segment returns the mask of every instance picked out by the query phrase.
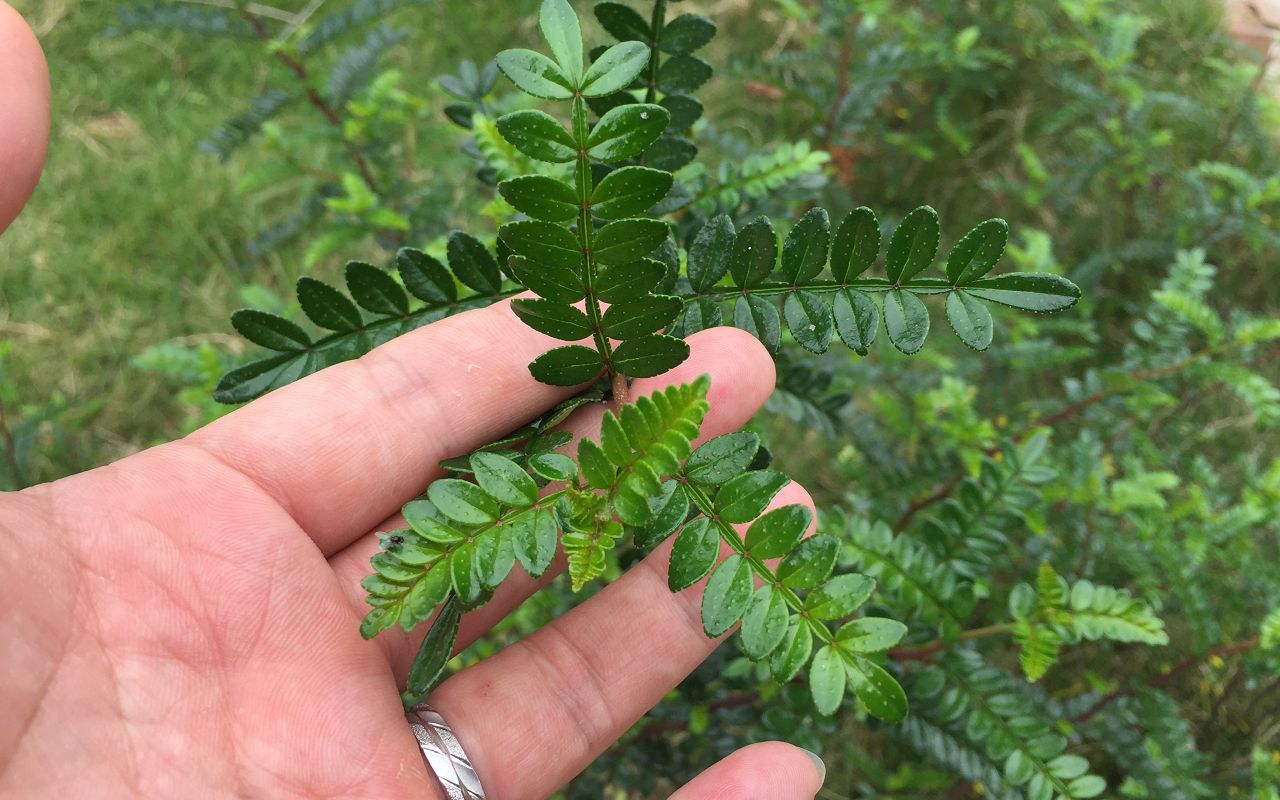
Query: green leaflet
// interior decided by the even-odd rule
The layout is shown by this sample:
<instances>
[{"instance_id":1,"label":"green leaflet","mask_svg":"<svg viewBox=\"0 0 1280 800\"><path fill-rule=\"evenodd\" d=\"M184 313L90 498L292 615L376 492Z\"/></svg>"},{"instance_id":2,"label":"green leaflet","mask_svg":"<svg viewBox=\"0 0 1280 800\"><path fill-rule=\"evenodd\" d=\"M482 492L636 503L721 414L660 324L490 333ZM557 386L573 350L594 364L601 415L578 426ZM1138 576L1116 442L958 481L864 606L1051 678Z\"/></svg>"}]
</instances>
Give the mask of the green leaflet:
<instances>
[{"instance_id":1,"label":"green leaflet","mask_svg":"<svg viewBox=\"0 0 1280 800\"><path fill-rule=\"evenodd\" d=\"M776 571L777 576L783 584L793 589L811 588L824 582L834 569L839 549L839 542L830 536L820 534L805 540L781 561Z\"/></svg>"},{"instance_id":2,"label":"green leaflet","mask_svg":"<svg viewBox=\"0 0 1280 800\"><path fill-rule=\"evenodd\" d=\"M523 298L512 301L512 309L521 320L531 327L549 336L566 341L576 341L590 337L593 330L592 323L585 313L573 306L547 299L528 299Z\"/></svg>"},{"instance_id":3,"label":"green leaflet","mask_svg":"<svg viewBox=\"0 0 1280 800\"><path fill-rule=\"evenodd\" d=\"M978 301L963 289L948 293L946 303L946 315L949 323L959 338L968 346L979 351L986 350L991 344L994 334L994 323L990 312L984 304Z\"/></svg>"},{"instance_id":4,"label":"green leaflet","mask_svg":"<svg viewBox=\"0 0 1280 800\"><path fill-rule=\"evenodd\" d=\"M560 181L544 176L523 176L501 182L498 188L504 199L518 210L536 219L554 222L565 222L575 219L579 212L578 200L574 188Z\"/></svg>"},{"instance_id":5,"label":"green leaflet","mask_svg":"<svg viewBox=\"0 0 1280 800\"><path fill-rule=\"evenodd\" d=\"M406 315L409 311L409 300L404 290L385 272L372 265L361 262L348 262L344 272L348 291L359 306L375 314L390 315Z\"/></svg>"},{"instance_id":6,"label":"green leaflet","mask_svg":"<svg viewBox=\"0 0 1280 800\"><path fill-rule=\"evenodd\" d=\"M464 233L455 231L448 237L447 254L450 267L459 280L470 288L481 294L491 294L499 292L502 287L501 275L495 259L488 249L474 237Z\"/></svg>"},{"instance_id":7,"label":"green leaflet","mask_svg":"<svg viewBox=\"0 0 1280 800\"><path fill-rule=\"evenodd\" d=\"M813 591L807 599L806 607L810 614L819 619L830 620L843 618L850 615L869 599L875 588L875 581L867 576L855 573L850 573L837 576L827 581Z\"/></svg>"},{"instance_id":8,"label":"green leaflet","mask_svg":"<svg viewBox=\"0 0 1280 800\"><path fill-rule=\"evenodd\" d=\"M673 177L670 173L646 167L630 166L612 171L596 186L591 196L592 212L603 219L617 219L643 213L665 197L672 187Z\"/></svg>"},{"instance_id":9,"label":"green leaflet","mask_svg":"<svg viewBox=\"0 0 1280 800\"><path fill-rule=\"evenodd\" d=\"M455 598L451 598L441 610L421 644L406 679L406 688L402 695L402 702L407 711L423 702L438 682L445 669L455 643L461 619L461 603Z\"/></svg>"},{"instance_id":10,"label":"green leaflet","mask_svg":"<svg viewBox=\"0 0 1280 800\"><path fill-rule=\"evenodd\" d=\"M735 238L730 258L729 269L737 285L746 288L754 287L767 278L774 269L777 258L777 237L770 221L764 217L760 217L743 227Z\"/></svg>"},{"instance_id":11,"label":"green leaflet","mask_svg":"<svg viewBox=\"0 0 1280 800\"><path fill-rule=\"evenodd\" d=\"M788 607L784 596L772 586L765 585L756 590L742 620L740 635L744 651L751 660L762 660L774 652L783 641L787 634L789 618Z\"/></svg>"},{"instance_id":12,"label":"green leaflet","mask_svg":"<svg viewBox=\"0 0 1280 800\"><path fill-rule=\"evenodd\" d=\"M594 254L598 263L605 265L627 265L651 253L668 237L669 229L666 223L652 219L634 218L620 220L607 224L597 232L594 244Z\"/></svg>"},{"instance_id":13,"label":"green leaflet","mask_svg":"<svg viewBox=\"0 0 1280 800\"><path fill-rule=\"evenodd\" d=\"M878 220L871 208L861 207L849 213L841 223L832 242L831 253L831 272L836 281L843 284L856 278L871 267L878 256L881 244L881 233Z\"/></svg>"},{"instance_id":14,"label":"green leaflet","mask_svg":"<svg viewBox=\"0 0 1280 800\"><path fill-rule=\"evenodd\" d=\"M536 483L520 466L513 461L493 453L479 452L471 456L471 463L475 477L481 488L500 503L518 507L532 505L537 499L538 492Z\"/></svg>"},{"instance_id":15,"label":"green leaflet","mask_svg":"<svg viewBox=\"0 0 1280 800\"><path fill-rule=\"evenodd\" d=\"M533 96L546 99L567 99L573 96L574 80L558 65L548 57L534 51L523 49L510 49L500 53L494 58L500 70L523 91Z\"/></svg>"},{"instance_id":16,"label":"green leaflet","mask_svg":"<svg viewBox=\"0 0 1280 800\"><path fill-rule=\"evenodd\" d=\"M761 559L777 558L788 554L804 535L813 519L813 515L809 508L799 505L788 505L773 510L765 514L755 521L748 530L745 539L746 549L754 556Z\"/></svg>"},{"instance_id":17,"label":"green leaflet","mask_svg":"<svg viewBox=\"0 0 1280 800\"><path fill-rule=\"evenodd\" d=\"M718 486L746 471L752 464L760 447L760 439L754 432L740 431L713 438L696 449L685 463L684 474L690 480L698 484L709 486Z\"/></svg>"},{"instance_id":18,"label":"green leaflet","mask_svg":"<svg viewBox=\"0 0 1280 800\"><path fill-rule=\"evenodd\" d=\"M681 301L675 297L650 295L637 300L616 303L605 312L602 322L605 334L614 339L627 339L657 332L668 326L675 318L683 307Z\"/></svg>"},{"instance_id":19,"label":"green leaflet","mask_svg":"<svg viewBox=\"0 0 1280 800\"><path fill-rule=\"evenodd\" d=\"M815 707L821 714L830 715L838 709L844 696L846 681L846 666L843 658L837 649L831 646L825 646L817 651L810 666L809 683Z\"/></svg>"},{"instance_id":20,"label":"green leaflet","mask_svg":"<svg viewBox=\"0 0 1280 800\"><path fill-rule=\"evenodd\" d=\"M884 305L884 318L886 331L891 342L903 353L911 354L919 351L923 345L930 328L930 319L927 307L915 293L901 289L894 289L885 294Z\"/></svg>"},{"instance_id":21,"label":"green leaflet","mask_svg":"<svg viewBox=\"0 0 1280 800\"><path fill-rule=\"evenodd\" d=\"M585 295L585 285L581 274L580 265L566 266L553 266L538 264L519 256L511 256L508 267L514 279L539 295L546 299L563 303L573 303L583 299Z\"/></svg>"},{"instance_id":22,"label":"green leaflet","mask_svg":"<svg viewBox=\"0 0 1280 800\"><path fill-rule=\"evenodd\" d=\"M715 501L716 512L721 520L728 523L747 523L758 517L777 494L790 480L784 475L775 471L760 470L741 474L726 483L716 496Z\"/></svg>"},{"instance_id":23,"label":"green leaflet","mask_svg":"<svg viewBox=\"0 0 1280 800\"><path fill-rule=\"evenodd\" d=\"M533 577L540 577L549 567L554 559L558 537L558 532L553 514L550 510L538 509L531 509L513 518L510 524L514 554L526 571ZM571 477L571 473L566 469L555 474L558 479L565 479Z\"/></svg>"},{"instance_id":24,"label":"green leaflet","mask_svg":"<svg viewBox=\"0 0 1280 800\"><path fill-rule=\"evenodd\" d=\"M577 148L572 136L555 118L545 112L537 110L523 110L510 113L498 119L496 124L501 135L521 152L534 159L551 163L562 163L574 160L577 156Z\"/></svg>"},{"instance_id":25,"label":"green leaflet","mask_svg":"<svg viewBox=\"0 0 1280 800\"><path fill-rule=\"evenodd\" d=\"M663 494L656 498L651 498L649 504L652 511L650 519L645 523L632 529L636 547L645 549L655 546L665 539L688 519L690 506L687 494L675 481L667 481L663 487Z\"/></svg>"},{"instance_id":26,"label":"green leaflet","mask_svg":"<svg viewBox=\"0 0 1280 800\"><path fill-rule=\"evenodd\" d=\"M670 113L660 106L651 104L629 104L611 110L602 116L590 133L586 144L590 156L602 161L611 162L634 157L645 151L657 138L667 126L670 119Z\"/></svg>"},{"instance_id":27,"label":"green leaflet","mask_svg":"<svg viewBox=\"0 0 1280 800\"><path fill-rule=\"evenodd\" d=\"M597 296L605 302L614 303L645 298L653 291L665 273L665 266L660 262L646 258L627 264L601 268L598 273L594 288Z\"/></svg>"},{"instance_id":28,"label":"green leaflet","mask_svg":"<svg viewBox=\"0 0 1280 800\"><path fill-rule=\"evenodd\" d=\"M480 487L464 481L453 479L445 479L434 482L429 488L428 497L440 512L452 520L467 525L479 525L493 522L499 514L498 502Z\"/></svg>"},{"instance_id":29,"label":"green leaflet","mask_svg":"<svg viewBox=\"0 0 1280 800\"><path fill-rule=\"evenodd\" d=\"M828 257L830 222L826 209L814 208L807 213L792 229L784 245L781 260L782 271L787 280L794 285L810 281L821 273L826 265Z\"/></svg>"},{"instance_id":30,"label":"green leaflet","mask_svg":"<svg viewBox=\"0 0 1280 800\"><path fill-rule=\"evenodd\" d=\"M805 620L798 615L792 617L781 643L774 653L770 663L770 670L775 680L784 684L790 682L808 662L812 652L813 640L812 630Z\"/></svg>"},{"instance_id":31,"label":"green leaflet","mask_svg":"<svg viewBox=\"0 0 1280 800\"><path fill-rule=\"evenodd\" d=\"M689 587L707 575L715 564L720 549L720 539L717 531L707 518L701 517L690 522L676 535L671 553L668 575L668 584L671 591L677 592Z\"/></svg>"},{"instance_id":32,"label":"green leaflet","mask_svg":"<svg viewBox=\"0 0 1280 800\"><path fill-rule=\"evenodd\" d=\"M738 622L746 611L753 594L753 575L750 564L740 555L732 554L713 570L704 591L701 612L704 630L709 637L716 637L726 632Z\"/></svg>"},{"instance_id":33,"label":"green leaflet","mask_svg":"<svg viewBox=\"0 0 1280 800\"><path fill-rule=\"evenodd\" d=\"M451 274L438 260L418 250L403 248L397 254L397 261L399 272L407 290L416 298L430 304L440 305L452 303L457 300L457 291Z\"/></svg>"},{"instance_id":34,"label":"green leaflet","mask_svg":"<svg viewBox=\"0 0 1280 800\"><path fill-rule=\"evenodd\" d=\"M836 639L846 648L856 653L875 653L884 651L898 644L907 632L906 626L896 620L874 617L864 617L853 620L841 627Z\"/></svg>"},{"instance_id":35,"label":"green leaflet","mask_svg":"<svg viewBox=\"0 0 1280 800\"><path fill-rule=\"evenodd\" d=\"M908 708L907 698L900 684L881 666L861 656L855 655L850 660L848 671L849 682L855 694L871 714L887 722L898 722L906 716Z\"/></svg>"},{"instance_id":36,"label":"green leaflet","mask_svg":"<svg viewBox=\"0 0 1280 800\"><path fill-rule=\"evenodd\" d=\"M530 370L533 376L541 382L559 386L574 386L586 383L594 379L604 368L603 359L595 349L577 345L571 345L550 350L540 356L530 364Z\"/></svg>"},{"instance_id":37,"label":"green leaflet","mask_svg":"<svg viewBox=\"0 0 1280 800\"><path fill-rule=\"evenodd\" d=\"M660 335L651 335L628 340L615 350L613 356L613 365L618 372L633 378L653 377L668 371L683 362L689 356L689 347L685 342L672 336Z\"/></svg>"},{"instance_id":38,"label":"green leaflet","mask_svg":"<svg viewBox=\"0 0 1280 800\"><path fill-rule=\"evenodd\" d=\"M920 207L907 215L891 237L886 259L886 272L890 281L896 284L910 279L931 265L937 252L940 238L940 226L936 211L928 207Z\"/></svg>"},{"instance_id":39,"label":"green leaflet","mask_svg":"<svg viewBox=\"0 0 1280 800\"><path fill-rule=\"evenodd\" d=\"M601 2L594 6L594 13L603 28L620 41L635 40L644 41L652 38L652 32L647 22L635 11L625 4L614 2Z\"/></svg>"},{"instance_id":40,"label":"green leaflet","mask_svg":"<svg viewBox=\"0 0 1280 800\"><path fill-rule=\"evenodd\" d=\"M619 91L629 86L649 63L650 52L647 45L636 41L626 41L610 47L591 66L583 80L582 91L585 97L603 97Z\"/></svg>"},{"instance_id":41,"label":"green leaflet","mask_svg":"<svg viewBox=\"0 0 1280 800\"><path fill-rule=\"evenodd\" d=\"M1072 306L1081 298L1080 290L1068 280L1057 275L1034 273L1007 273L1000 275L976 280L965 286L970 295L1020 309L1041 312L1058 311Z\"/></svg>"},{"instance_id":42,"label":"green leaflet","mask_svg":"<svg viewBox=\"0 0 1280 800\"><path fill-rule=\"evenodd\" d=\"M982 223L970 231L953 248L949 255L946 267L947 278L954 284L965 285L989 273L1002 256L1007 245L1009 234L1008 224L1003 219L992 219Z\"/></svg>"},{"instance_id":43,"label":"green leaflet","mask_svg":"<svg viewBox=\"0 0 1280 800\"><path fill-rule=\"evenodd\" d=\"M661 46L663 52L674 54L688 54L709 43L716 33L717 27L709 18L695 14L684 14L667 23L663 31Z\"/></svg>"},{"instance_id":44,"label":"green leaflet","mask_svg":"<svg viewBox=\"0 0 1280 800\"><path fill-rule=\"evenodd\" d=\"M728 273L731 255L736 233L732 220L726 215L720 215L708 221L699 232L689 250L688 275L694 291L700 292L709 289L715 285Z\"/></svg>"},{"instance_id":45,"label":"green leaflet","mask_svg":"<svg viewBox=\"0 0 1280 800\"><path fill-rule=\"evenodd\" d=\"M577 240L571 232L565 228L548 222L529 220L509 223L500 228L499 236L511 250L535 263L557 268L578 268L582 260L582 253Z\"/></svg>"},{"instance_id":46,"label":"green leaflet","mask_svg":"<svg viewBox=\"0 0 1280 800\"><path fill-rule=\"evenodd\" d=\"M310 346L311 342L305 331L295 324L281 317L252 309L242 309L232 313L231 322L237 332L254 343L272 350L289 352Z\"/></svg>"},{"instance_id":47,"label":"green leaflet","mask_svg":"<svg viewBox=\"0 0 1280 800\"><path fill-rule=\"evenodd\" d=\"M336 331L346 331L362 326L362 319L359 311L354 304L339 291L317 280L307 277L301 277L297 284L297 295L304 314L314 323L321 327Z\"/></svg>"},{"instance_id":48,"label":"green leaflet","mask_svg":"<svg viewBox=\"0 0 1280 800\"><path fill-rule=\"evenodd\" d=\"M570 88L581 85L583 65L583 46L579 20L568 0L543 0L540 10L539 23L542 33L558 63L570 80Z\"/></svg>"},{"instance_id":49,"label":"green leaflet","mask_svg":"<svg viewBox=\"0 0 1280 800\"><path fill-rule=\"evenodd\" d=\"M663 63L658 74L658 86L665 92L671 94L687 94L697 89L711 78L713 70L709 64L698 57L686 54L672 56Z\"/></svg>"},{"instance_id":50,"label":"green leaflet","mask_svg":"<svg viewBox=\"0 0 1280 800\"><path fill-rule=\"evenodd\" d=\"M866 355L874 342L880 323L880 311L873 298L864 292L850 289L844 289L836 293L833 303L833 313L836 330L843 342L860 355Z\"/></svg>"},{"instance_id":51,"label":"green leaflet","mask_svg":"<svg viewBox=\"0 0 1280 800\"><path fill-rule=\"evenodd\" d=\"M788 328L798 343L811 352L822 353L828 349L834 333L832 309L817 295L804 289L787 295L784 304L784 314Z\"/></svg>"},{"instance_id":52,"label":"green leaflet","mask_svg":"<svg viewBox=\"0 0 1280 800\"><path fill-rule=\"evenodd\" d=\"M756 336L770 352L777 352L781 343L781 318L775 305L765 298L749 295L736 300L734 307L734 325Z\"/></svg>"}]
</instances>

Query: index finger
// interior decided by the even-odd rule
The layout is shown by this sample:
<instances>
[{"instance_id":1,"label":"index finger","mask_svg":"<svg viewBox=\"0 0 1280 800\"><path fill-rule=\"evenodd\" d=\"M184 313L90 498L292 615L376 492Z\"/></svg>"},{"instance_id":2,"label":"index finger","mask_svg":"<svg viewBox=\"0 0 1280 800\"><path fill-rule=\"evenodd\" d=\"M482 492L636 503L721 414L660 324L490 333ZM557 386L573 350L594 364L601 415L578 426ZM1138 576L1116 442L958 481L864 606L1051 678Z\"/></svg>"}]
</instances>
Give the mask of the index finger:
<instances>
[{"instance_id":1,"label":"index finger","mask_svg":"<svg viewBox=\"0 0 1280 800\"><path fill-rule=\"evenodd\" d=\"M191 435L185 442L209 453L264 489L311 537L326 555L334 554L383 520L440 474L439 461L466 453L515 429L570 395L573 390L537 383L526 365L556 343L522 323L506 302L449 317L388 342L359 359L338 364L267 395Z\"/></svg>"}]
</instances>

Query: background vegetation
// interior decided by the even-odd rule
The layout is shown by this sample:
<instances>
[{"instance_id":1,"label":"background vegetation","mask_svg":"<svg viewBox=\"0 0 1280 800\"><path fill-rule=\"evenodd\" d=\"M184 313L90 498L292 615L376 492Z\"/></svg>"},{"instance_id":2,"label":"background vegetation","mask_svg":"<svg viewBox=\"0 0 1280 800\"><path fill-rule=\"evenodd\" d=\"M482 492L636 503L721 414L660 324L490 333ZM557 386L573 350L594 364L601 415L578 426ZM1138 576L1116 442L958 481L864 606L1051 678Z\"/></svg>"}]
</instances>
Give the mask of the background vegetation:
<instances>
[{"instance_id":1,"label":"background vegetation","mask_svg":"<svg viewBox=\"0 0 1280 800\"><path fill-rule=\"evenodd\" d=\"M1223 36L1218 4L1208 1L692 0L678 5L713 16L721 32L703 55L718 74L699 93L711 119L696 134L713 179L700 210L791 218L815 201L839 213L863 203L899 216L922 202L938 207L950 238L989 216L1004 216L1013 227L1012 267L1069 274L1087 293L1083 306L1051 320L1001 315L996 346L985 355L937 340L911 360L882 347L864 360L842 349L800 369L783 350L781 389L759 422L782 466L816 492L827 531L845 540L841 563L879 577L878 609L912 624L911 640L892 659L912 698L912 717L901 727L876 726L856 713L818 718L804 695L759 679L729 646L571 790L577 796L650 796L744 740L779 735L823 752L832 768L825 796L883 798L1035 797L1040 766L1011 765L998 734L1067 741L1117 797L1280 797L1280 585L1277 350L1280 115L1263 58ZM534 1L412 3L386 19L411 31L367 76L357 102L378 91L372 125L397 161L376 176L415 187L393 219L352 196L270 247L259 237L330 180L315 167L359 174L316 109L302 102L225 162L199 146L231 111L289 77L289 68L250 38L235 43L131 23L115 2L17 0L48 52L54 85L54 140L43 184L0 248L0 404L6 410L0 488L17 487L92 466L186 431L222 411L209 397L219 374L248 354L226 324L227 311L246 304L290 314L291 284L302 273L337 281L344 256L384 263L401 241L429 247L452 226L490 235L500 214L473 173L495 163L461 151L468 133L449 121L436 77L533 36ZM1163 618L1164 647L1094 642L1055 600L1056 580L1123 587ZM476 658L573 601L551 590L467 658ZM326 70L377 27L369 22L313 56ZM714 165L749 161L762 171L754 182ZM292 147L315 155L305 170L280 161ZM1074 644L1060 653L1045 636Z\"/></svg>"}]
</instances>

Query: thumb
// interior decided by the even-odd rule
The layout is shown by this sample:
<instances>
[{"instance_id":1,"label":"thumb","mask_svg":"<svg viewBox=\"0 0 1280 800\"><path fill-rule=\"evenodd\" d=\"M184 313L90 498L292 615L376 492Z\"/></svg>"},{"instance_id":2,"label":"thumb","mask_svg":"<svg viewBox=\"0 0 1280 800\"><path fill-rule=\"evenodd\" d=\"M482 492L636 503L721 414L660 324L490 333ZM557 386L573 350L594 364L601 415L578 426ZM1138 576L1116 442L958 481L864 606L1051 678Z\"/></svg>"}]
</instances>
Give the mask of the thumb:
<instances>
[{"instance_id":1,"label":"thumb","mask_svg":"<svg viewBox=\"0 0 1280 800\"><path fill-rule=\"evenodd\" d=\"M47 66L39 43L20 15L4 1L0 0L0 176L4 176L0 183L0 232L7 228L20 211L38 182L47 149L50 119L49 104L50 92Z\"/></svg>"},{"instance_id":2,"label":"thumb","mask_svg":"<svg viewBox=\"0 0 1280 800\"><path fill-rule=\"evenodd\" d=\"M705 771L673 795L670 800L812 800L822 787L826 771L822 761L815 755L797 747L779 742L765 742L748 746L730 755Z\"/></svg>"}]
</instances>

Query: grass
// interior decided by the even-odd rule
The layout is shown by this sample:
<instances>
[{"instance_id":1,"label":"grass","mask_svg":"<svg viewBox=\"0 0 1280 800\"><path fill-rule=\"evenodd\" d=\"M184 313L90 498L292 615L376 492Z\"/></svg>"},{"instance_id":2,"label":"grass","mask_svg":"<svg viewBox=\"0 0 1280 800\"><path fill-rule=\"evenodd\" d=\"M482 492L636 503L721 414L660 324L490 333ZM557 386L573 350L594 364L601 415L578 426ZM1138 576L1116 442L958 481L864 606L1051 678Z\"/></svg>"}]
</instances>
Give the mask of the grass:
<instances>
[{"instance_id":1,"label":"grass","mask_svg":"<svg viewBox=\"0 0 1280 800\"><path fill-rule=\"evenodd\" d=\"M97 407L91 429L106 446L90 460L107 460L181 433L183 414L173 396L176 387L130 364L148 346L168 341L233 343L226 317L242 287L255 282L283 291L302 271L301 244L246 272L239 267L241 246L255 232L265 210L234 190L239 177L254 163L252 148L225 166L196 150L198 141L263 85L274 68L255 43L196 38L160 32L141 32L113 39L102 35L116 20L116 2L100 0L15 0L43 43L53 81L53 138L43 179L26 210L0 242L0 336L14 344L5 367L19 404L40 405L57 396ZM471 4L455 0L442 3L455 24L414 39L414 51L397 55L413 86L424 87L468 52L483 52L521 32L512 29L534 2L503 3L484 15L462 13ZM439 8L401 10L392 21L418 28L431 27L439 16ZM439 92L431 91L433 113L444 103ZM71 463L65 470L84 468L92 463Z\"/></svg>"}]
</instances>

